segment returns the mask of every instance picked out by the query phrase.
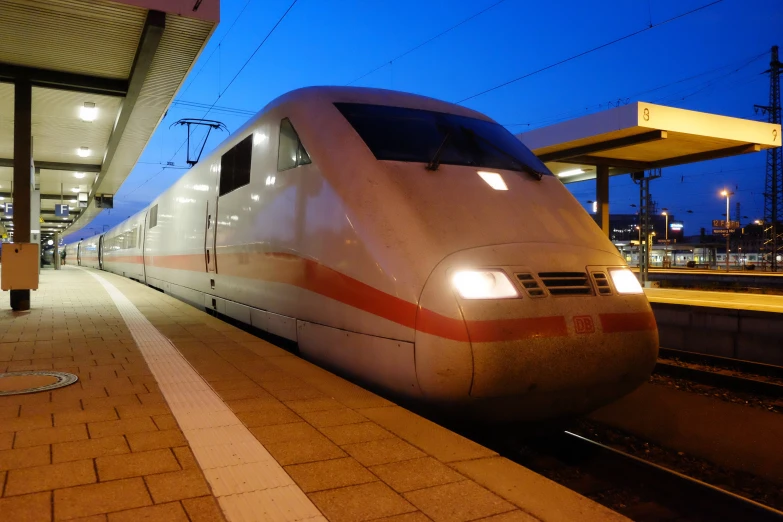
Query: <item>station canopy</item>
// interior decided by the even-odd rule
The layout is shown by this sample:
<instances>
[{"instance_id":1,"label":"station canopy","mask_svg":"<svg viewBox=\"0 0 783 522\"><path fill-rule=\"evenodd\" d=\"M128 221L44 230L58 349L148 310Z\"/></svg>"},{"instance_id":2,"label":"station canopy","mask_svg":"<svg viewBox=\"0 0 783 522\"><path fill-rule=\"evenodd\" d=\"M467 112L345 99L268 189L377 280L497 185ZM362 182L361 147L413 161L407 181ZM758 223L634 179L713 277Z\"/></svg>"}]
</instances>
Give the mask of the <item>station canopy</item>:
<instances>
[{"instance_id":1,"label":"station canopy","mask_svg":"<svg viewBox=\"0 0 783 522\"><path fill-rule=\"evenodd\" d=\"M14 81L27 78L32 84L31 116L35 183L41 194L41 234L45 237L55 231L69 233L81 228L100 212L105 196L113 196L134 167L144 148L219 21L219 0L0 0L0 164L0 205L12 201L14 118ZM69 218L55 217L54 206L62 200L72 208ZM87 200L80 209L79 194Z\"/></svg>"},{"instance_id":2,"label":"station canopy","mask_svg":"<svg viewBox=\"0 0 783 522\"><path fill-rule=\"evenodd\" d=\"M519 134L518 138L529 148L565 183L595 179L598 166L608 167L610 176L679 165L748 153L781 146L781 125L687 110L643 102L636 102L630 104Z\"/></svg>"}]
</instances>

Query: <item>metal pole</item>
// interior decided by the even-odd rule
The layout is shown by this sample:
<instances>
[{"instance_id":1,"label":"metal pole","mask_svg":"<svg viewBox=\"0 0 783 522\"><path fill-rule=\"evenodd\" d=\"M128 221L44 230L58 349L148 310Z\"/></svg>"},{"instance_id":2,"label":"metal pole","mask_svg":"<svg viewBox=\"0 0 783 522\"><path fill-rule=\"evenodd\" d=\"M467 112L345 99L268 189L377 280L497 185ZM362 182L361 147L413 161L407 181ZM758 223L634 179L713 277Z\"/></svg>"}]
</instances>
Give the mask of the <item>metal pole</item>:
<instances>
[{"instance_id":1,"label":"metal pole","mask_svg":"<svg viewBox=\"0 0 783 522\"><path fill-rule=\"evenodd\" d=\"M662 212L665 217L665 239L664 256L663 260L662 267L667 267L668 263L668 209L663 207Z\"/></svg>"},{"instance_id":2,"label":"metal pole","mask_svg":"<svg viewBox=\"0 0 783 522\"><path fill-rule=\"evenodd\" d=\"M640 218L638 227L639 231L638 255L637 263L640 269L640 277L641 275L641 257L642 237L642 233L641 220ZM643 279L642 282L643 284Z\"/></svg>"},{"instance_id":3,"label":"metal pole","mask_svg":"<svg viewBox=\"0 0 783 522\"><path fill-rule=\"evenodd\" d=\"M731 230L730 225L729 206L729 202L730 196L727 190L726 201L726 206L727 210L726 215L726 227L727 231L726 238L726 271L729 272L729 258L730 236L730 232Z\"/></svg>"},{"instance_id":4,"label":"metal pole","mask_svg":"<svg viewBox=\"0 0 783 522\"><path fill-rule=\"evenodd\" d=\"M640 282L644 287L647 279L646 264L643 259L643 256L646 257L646 237L647 233L644 218L644 208L645 200L644 191L645 181L643 178L640 183L639 223L640 230L639 245L639 264ZM643 246L642 238L644 238L644 249Z\"/></svg>"}]
</instances>

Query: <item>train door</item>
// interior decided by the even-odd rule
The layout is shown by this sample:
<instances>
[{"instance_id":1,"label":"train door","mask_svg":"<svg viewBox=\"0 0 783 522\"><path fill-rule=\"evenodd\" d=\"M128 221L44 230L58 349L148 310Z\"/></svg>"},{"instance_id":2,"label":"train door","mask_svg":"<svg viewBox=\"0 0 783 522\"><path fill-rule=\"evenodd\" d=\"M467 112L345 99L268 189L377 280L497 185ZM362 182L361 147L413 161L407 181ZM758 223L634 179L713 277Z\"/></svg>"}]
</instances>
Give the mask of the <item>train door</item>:
<instances>
[{"instance_id":1,"label":"train door","mask_svg":"<svg viewBox=\"0 0 783 522\"><path fill-rule=\"evenodd\" d=\"M216 234L215 234L217 210L217 200L213 201L207 200L205 227L205 268L207 272L216 273L216 267L215 250L216 242Z\"/></svg>"},{"instance_id":2,"label":"train door","mask_svg":"<svg viewBox=\"0 0 783 522\"><path fill-rule=\"evenodd\" d=\"M145 247L146 231L148 212L145 212L143 221L139 229L139 235L138 242L139 248L141 255L141 263L142 277L141 281L146 284L146 270Z\"/></svg>"},{"instance_id":3,"label":"train door","mask_svg":"<svg viewBox=\"0 0 783 522\"><path fill-rule=\"evenodd\" d=\"M98 261L99 269L103 271L103 247L104 237L102 234L100 237L99 235L98 248Z\"/></svg>"}]
</instances>

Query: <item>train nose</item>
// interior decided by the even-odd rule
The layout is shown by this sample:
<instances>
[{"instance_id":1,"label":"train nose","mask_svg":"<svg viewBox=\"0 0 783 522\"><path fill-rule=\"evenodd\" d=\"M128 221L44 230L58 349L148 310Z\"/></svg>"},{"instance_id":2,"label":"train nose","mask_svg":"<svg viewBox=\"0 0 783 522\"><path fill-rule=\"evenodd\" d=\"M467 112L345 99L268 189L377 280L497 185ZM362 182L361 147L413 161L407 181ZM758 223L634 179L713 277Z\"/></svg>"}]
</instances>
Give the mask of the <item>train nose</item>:
<instances>
[{"instance_id":1,"label":"train nose","mask_svg":"<svg viewBox=\"0 0 783 522\"><path fill-rule=\"evenodd\" d=\"M417 325L416 350L417 374L422 385L419 361L427 362L429 371L435 368L440 393L444 382L460 383L474 405L505 404L502 415L528 419L584 413L627 393L647 380L656 360L658 343L656 326L649 304L643 294L619 294L606 268L622 266L622 260L611 252L546 244L515 244L481 248L457 253L445 259L431 275L420 302L421 334ZM467 299L455 292L453 280L455 271L480 268L502 271L516 290L517 297L489 299ZM433 353L439 353L441 367L433 363ZM441 338L436 343L437 328L441 327ZM438 343L442 345L439 351L432 348Z\"/></svg>"}]
</instances>

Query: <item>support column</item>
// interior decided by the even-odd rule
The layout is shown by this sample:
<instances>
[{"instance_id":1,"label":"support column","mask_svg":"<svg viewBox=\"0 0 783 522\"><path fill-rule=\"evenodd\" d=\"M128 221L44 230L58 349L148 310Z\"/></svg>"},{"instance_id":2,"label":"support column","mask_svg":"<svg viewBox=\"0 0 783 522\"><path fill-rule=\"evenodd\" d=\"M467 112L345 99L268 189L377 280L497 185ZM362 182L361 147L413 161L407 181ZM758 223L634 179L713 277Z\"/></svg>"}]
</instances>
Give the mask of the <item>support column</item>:
<instances>
[{"instance_id":1,"label":"support column","mask_svg":"<svg viewBox=\"0 0 783 522\"><path fill-rule=\"evenodd\" d=\"M596 196L598 223L605 235L610 238L609 217L609 167L604 165L600 165L596 167L597 174L596 179Z\"/></svg>"},{"instance_id":2,"label":"support column","mask_svg":"<svg viewBox=\"0 0 783 522\"><path fill-rule=\"evenodd\" d=\"M54 238L54 266L55 270L59 270L61 265L60 260L60 256L59 243L60 237L59 233L55 233Z\"/></svg>"},{"instance_id":3,"label":"support column","mask_svg":"<svg viewBox=\"0 0 783 522\"><path fill-rule=\"evenodd\" d=\"M29 79L17 79L15 83L14 114L14 136L13 207L14 243L29 243L31 230L31 178L32 158L31 105L32 86ZM16 311L30 310L30 289L24 290L10 290L11 308Z\"/></svg>"}]
</instances>

